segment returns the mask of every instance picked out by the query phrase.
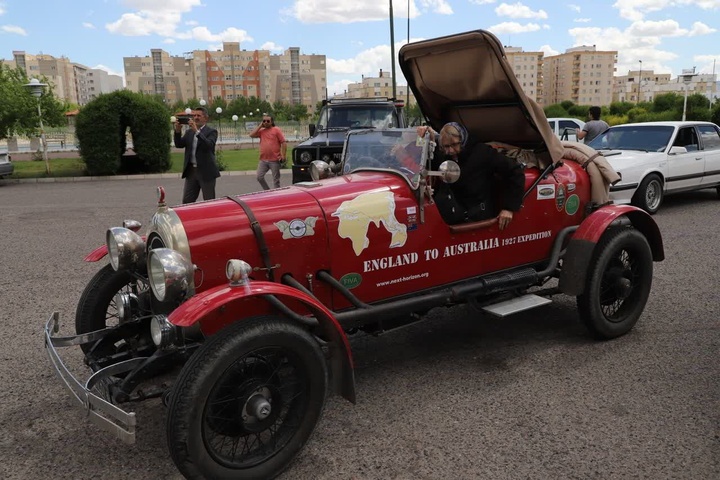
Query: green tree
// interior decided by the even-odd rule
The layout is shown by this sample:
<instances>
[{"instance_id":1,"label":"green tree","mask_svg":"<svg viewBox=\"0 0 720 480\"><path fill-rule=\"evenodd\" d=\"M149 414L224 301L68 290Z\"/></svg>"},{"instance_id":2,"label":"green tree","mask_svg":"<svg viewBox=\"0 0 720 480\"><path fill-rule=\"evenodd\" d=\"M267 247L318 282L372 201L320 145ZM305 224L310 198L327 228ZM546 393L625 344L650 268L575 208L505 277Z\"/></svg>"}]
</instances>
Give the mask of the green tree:
<instances>
[{"instance_id":1,"label":"green tree","mask_svg":"<svg viewBox=\"0 0 720 480\"><path fill-rule=\"evenodd\" d=\"M24 71L17 69L11 69L0 62L0 139L18 135L38 135L39 121L37 109L37 100L24 85L30 81ZM48 85L40 98L40 104L42 111L42 118L44 126L61 126L66 125L65 112L69 110L69 103L58 100L55 96L52 89L52 85ZM41 82L48 83L46 78L40 78Z\"/></svg>"}]
</instances>

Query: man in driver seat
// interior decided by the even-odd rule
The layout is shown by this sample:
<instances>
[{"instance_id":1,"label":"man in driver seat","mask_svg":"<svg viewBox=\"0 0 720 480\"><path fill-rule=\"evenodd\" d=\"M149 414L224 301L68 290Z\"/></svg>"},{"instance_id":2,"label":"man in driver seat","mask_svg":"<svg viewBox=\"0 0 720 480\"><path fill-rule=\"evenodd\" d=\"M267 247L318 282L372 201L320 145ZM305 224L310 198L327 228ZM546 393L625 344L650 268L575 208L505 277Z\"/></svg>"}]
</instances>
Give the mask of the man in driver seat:
<instances>
[{"instance_id":1,"label":"man in driver seat","mask_svg":"<svg viewBox=\"0 0 720 480\"><path fill-rule=\"evenodd\" d=\"M460 211L451 212L442 205L445 200L439 199L437 195L446 195L442 186L437 189L436 202L447 223L452 224L470 221L478 221L496 217L501 231L512 221L514 212L520 210L524 190L525 178L522 165L512 159L501 154L491 147L471 137L465 127L454 121L444 125L439 135L429 127L418 127L418 135L423 136L428 129L431 135L437 139L438 149L445 155L435 155L433 170L444 160L453 160L459 164L462 171L458 181L447 186L452 198L452 209ZM499 185L503 186L500 192L495 187ZM502 205L495 205L498 199Z\"/></svg>"}]
</instances>

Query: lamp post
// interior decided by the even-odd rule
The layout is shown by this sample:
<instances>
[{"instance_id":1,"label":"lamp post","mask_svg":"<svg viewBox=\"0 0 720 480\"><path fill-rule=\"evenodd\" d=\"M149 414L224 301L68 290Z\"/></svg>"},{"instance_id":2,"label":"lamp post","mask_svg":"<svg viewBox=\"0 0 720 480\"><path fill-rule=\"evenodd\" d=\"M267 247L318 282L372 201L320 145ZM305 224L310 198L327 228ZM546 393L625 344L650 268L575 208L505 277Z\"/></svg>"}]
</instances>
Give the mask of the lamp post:
<instances>
[{"instance_id":1,"label":"lamp post","mask_svg":"<svg viewBox=\"0 0 720 480\"><path fill-rule=\"evenodd\" d=\"M219 143L223 143L221 142L222 138L222 119L220 115L221 115L223 110L221 107L217 107L216 110L217 115L218 113L219 121Z\"/></svg>"},{"instance_id":2,"label":"lamp post","mask_svg":"<svg viewBox=\"0 0 720 480\"><path fill-rule=\"evenodd\" d=\"M36 97L39 120L40 135L42 147L42 154L46 167L46 173L50 176L51 171L47 153L47 144L44 129L42 118L41 103L40 99L42 95L43 91L47 84L41 83L38 79L32 78L28 84L22 85L29 90L32 96Z\"/></svg>"},{"instance_id":3,"label":"lamp post","mask_svg":"<svg viewBox=\"0 0 720 480\"><path fill-rule=\"evenodd\" d=\"M200 100L199 98L199 104L200 106L204 106L206 105L206 101L205 100L201 98Z\"/></svg>"},{"instance_id":4,"label":"lamp post","mask_svg":"<svg viewBox=\"0 0 720 480\"><path fill-rule=\"evenodd\" d=\"M234 123L234 133L235 141L237 144L238 138L237 124L238 116L234 114L231 118Z\"/></svg>"},{"instance_id":5,"label":"lamp post","mask_svg":"<svg viewBox=\"0 0 720 480\"><path fill-rule=\"evenodd\" d=\"M638 89L638 104L641 100L641 96L642 76L642 60L639 60L640 68L639 72Z\"/></svg>"},{"instance_id":6,"label":"lamp post","mask_svg":"<svg viewBox=\"0 0 720 480\"><path fill-rule=\"evenodd\" d=\"M687 101L688 93L688 87L690 83L695 75L695 67L693 67L692 70L688 69L684 69L682 75L683 80L684 84L684 99L683 108L682 121L686 120Z\"/></svg>"}]
</instances>

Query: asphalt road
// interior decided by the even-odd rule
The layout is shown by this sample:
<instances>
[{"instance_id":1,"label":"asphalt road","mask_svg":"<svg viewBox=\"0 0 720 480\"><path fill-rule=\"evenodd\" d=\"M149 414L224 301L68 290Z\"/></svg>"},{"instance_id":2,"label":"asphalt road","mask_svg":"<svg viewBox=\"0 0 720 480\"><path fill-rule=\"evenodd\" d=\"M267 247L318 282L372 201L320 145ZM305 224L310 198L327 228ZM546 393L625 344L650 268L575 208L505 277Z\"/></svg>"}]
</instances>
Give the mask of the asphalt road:
<instances>
[{"instance_id":1,"label":"asphalt road","mask_svg":"<svg viewBox=\"0 0 720 480\"><path fill-rule=\"evenodd\" d=\"M356 336L351 340L356 361L357 405L335 397L328 401L324 416L309 444L282 478L290 479L715 479L720 478L720 262L718 258L720 202L711 190L669 198L655 218L663 232L667 259L656 264L651 298L635 330L621 339L599 343L590 339L578 321L573 298L558 297L554 304L503 320L480 315L465 307L434 311L428 320L380 337ZM104 242L105 230L129 217L146 222L155 209L155 180L0 185L0 307L3 335L0 357L0 469L1 479L180 479L165 443L165 410L158 400L148 401L138 407L138 443L126 447L89 424L54 375L43 348L42 326L52 311L62 312L62 332L71 335L76 303L86 283L101 265L82 262L85 254ZM254 190L257 186L252 176L225 177L219 180L218 195ZM181 180L163 179L172 204L181 200ZM80 359L76 351L65 354Z\"/></svg>"}]
</instances>

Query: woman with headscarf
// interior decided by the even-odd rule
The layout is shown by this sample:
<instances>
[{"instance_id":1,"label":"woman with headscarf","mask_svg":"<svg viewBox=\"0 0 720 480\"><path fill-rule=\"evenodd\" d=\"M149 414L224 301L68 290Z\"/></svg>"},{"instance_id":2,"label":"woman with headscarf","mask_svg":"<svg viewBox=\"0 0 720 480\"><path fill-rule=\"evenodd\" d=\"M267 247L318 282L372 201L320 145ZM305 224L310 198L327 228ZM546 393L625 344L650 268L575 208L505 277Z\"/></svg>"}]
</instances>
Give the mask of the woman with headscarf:
<instances>
[{"instance_id":1,"label":"woman with headscarf","mask_svg":"<svg viewBox=\"0 0 720 480\"><path fill-rule=\"evenodd\" d=\"M501 154L491 147L470 137L465 127L456 122L451 122L444 125L438 134L429 127L418 127L418 134L423 137L427 129L436 140L439 151L445 155L435 155L434 169L444 160L455 160L462 170L458 181L449 186L456 200L464 211L464 221L476 221L497 217L500 230L508 226L513 217L513 213L521 208L525 179L522 165L516 161ZM502 185L501 193L496 190L496 185ZM498 200L502 203L496 206Z\"/></svg>"}]
</instances>

